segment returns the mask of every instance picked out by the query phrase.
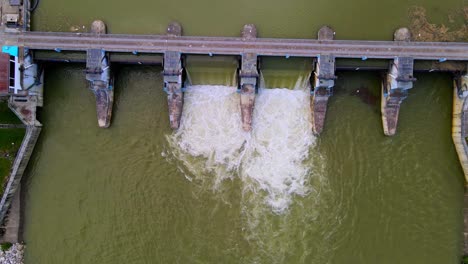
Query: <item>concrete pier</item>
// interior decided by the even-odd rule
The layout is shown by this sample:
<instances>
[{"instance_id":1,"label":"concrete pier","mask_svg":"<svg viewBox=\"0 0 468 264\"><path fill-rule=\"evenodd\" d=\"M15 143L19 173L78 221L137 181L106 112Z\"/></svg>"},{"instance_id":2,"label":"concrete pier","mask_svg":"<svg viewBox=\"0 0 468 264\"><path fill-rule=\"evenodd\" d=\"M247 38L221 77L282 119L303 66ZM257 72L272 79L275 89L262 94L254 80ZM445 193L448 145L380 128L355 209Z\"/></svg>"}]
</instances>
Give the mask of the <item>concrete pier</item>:
<instances>
[{"instance_id":1,"label":"concrete pier","mask_svg":"<svg viewBox=\"0 0 468 264\"><path fill-rule=\"evenodd\" d=\"M114 96L113 85L113 80L108 55L104 50L98 49L87 49L86 72L86 79L89 83L90 90L95 94L96 100L96 109L99 128L109 128L111 121ZM91 32L97 35L104 34L106 33L106 27L103 21L94 21L91 26Z\"/></svg>"},{"instance_id":2,"label":"concrete pier","mask_svg":"<svg viewBox=\"0 0 468 264\"><path fill-rule=\"evenodd\" d=\"M381 106L383 130L385 135L390 136L394 135L396 132L398 121L400 106L403 101L407 96L408 90L413 87L413 83L416 79L413 76L413 66L414 62L413 58L403 57L397 57L390 64L389 72L382 83L382 93Z\"/></svg>"},{"instance_id":3,"label":"concrete pier","mask_svg":"<svg viewBox=\"0 0 468 264\"><path fill-rule=\"evenodd\" d=\"M317 58L315 66L315 72L314 72L311 90L311 112L312 130L314 134L320 134L323 129L327 110L328 100L332 94L335 80L336 78L335 73L336 65L334 56L329 54L320 54ZM333 41L335 33L332 28L325 26L318 31L318 39L322 41Z\"/></svg>"},{"instance_id":4,"label":"concrete pier","mask_svg":"<svg viewBox=\"0 0 468 264\"><path fill-rule=\"evenodd\" d=\"M168 51L164 53L164 63L163 61L164 69L163 73L164 83L164 89L167 94L167 98L169 110L169 115L170 127L173 129L179 129L182 114L184 101L183 84L183 70L181 53L176 51ZM179 23L173 22L167 27L167 35L173 38L181 37L182 32L182 28Z\"/></svg>"},{"instance_id":5,"label":"concrete pier","mask_svg":"<svg viewBox=\"0 0 468 264\"><path fill-rule=\"evenodd\" d=\"M258 79L259 75L257 62L258 60L257 54L253 53L243 53L241 60L241 67L239 71L239 79L240 101L241 113L242 127L244 131L250 131L252 128L252 119L255 102L255 95L257 91ZM248 24L243 27L242 33L242 37L246 42L255 40L257 36L257 31L255 25Z\"/></svg>"},{"instance_id":6,"label":"concrete pier","mask_svg":"<svg viewBox=\"0 0 468 264\"><path fill-rule=\"evenodd\" d=\"M390 64L388 72L382 83L381 102L381 109L383 129L385 135L390 136L394 135L396 132L398 121L400 106L403 100L407 97L408 92L413 86L413 82L417 80L413 77L414 63L414 58L410 57L396 57ZM402 44L410 42L411 38L411 32L406 28L400 28L394 32L394 41Z\"/></svg>"}]
</instances>

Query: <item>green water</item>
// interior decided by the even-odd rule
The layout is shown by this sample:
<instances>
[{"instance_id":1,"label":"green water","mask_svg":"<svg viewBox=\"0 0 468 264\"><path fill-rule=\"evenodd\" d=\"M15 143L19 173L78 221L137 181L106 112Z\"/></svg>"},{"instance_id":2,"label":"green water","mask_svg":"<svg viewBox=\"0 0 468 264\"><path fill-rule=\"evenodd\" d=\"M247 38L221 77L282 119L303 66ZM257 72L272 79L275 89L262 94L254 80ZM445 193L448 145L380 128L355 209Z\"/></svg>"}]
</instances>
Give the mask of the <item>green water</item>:
<instances>
[{"instance_id":1,"label":"green water","mask_svg":"<svg viewBox=\"0 0 468 264\"><path fill-rule=\"evenodd\" d=\"M172 155L167 136L171 135L160 67L125 66L117 69L115 107L111 129L97 129L93 95L86 87L82 65L58 65L45 68L45 105L40 115L44 127L27 175L25 220L26 264L117 263L396 263L457 263L461 250L463 176L451 139L452 77L442 74L418 74L418 80L401 109L398 133L393 138L383 136L378 105L369 105L350 93L364 86L379 97L380 73L339 72L335 93L331 99L325 129L303 164L314 168L305 184L313 190L306 196L293 195L289 209L278 216L259 199L245 199L256 195L243 192L244 181L237 177L223 181L216 189L194 179L182 162ZM391 39L394 28L406 24L406 9L413 4L424 5L435 22L444 22L447 14L467 3L463 1L392 1L255 1L173 1L157 3L153 1L42 1L34 19L35 30L67 30L74 25L88 25L93 18L105 19L112 33L162 33L170 20L181 21L187 35L215 35L236 36L244 23L256 23L261 35L271 37L313 37L322 24L332 24L340 39ZM231 83L232 64L219 62L227 73L193 60L191 72L194 83ZM290 64L274 60L266 62L265 86L292 86L296 77ZM309 68L302 62L297 62L297 71L302 74ZM206 178L214 177L208 172Z\"/></svg>"},{"instance_id":2,"label":"green water","mask_svg":"<svg viewBox=\"0 0 468 264\"><path fill-rule=\"evenodd\" d=\"M467 0L447 0L442 2L435 0L401 0L395 1L355 0L351 1L341 0L318 0L314 1L304 0L285 1L281 0L262 0L252 1L246 0L232 1L206 0L192 1L184 0L162 1L137 0L131 1L93 0L67 1L50 0L41 2L39 7L33 17L33 29L51 31L69 31L72 26L84 26L88 28L93 19L100 19L108 23L110 33L122 33L159 34L164 33L169 22L175 20L181 22L185 35L238 36L244 24L253 23L257 25L260 36L265 37L316 37L316 32L322 25L327 24L333 26L339 39L392 39L394 29L408 24L408 8L415 5L425 7L431 19L437 23L448 22L447 15L456 12L459 16L462 7L467 5Z\"/></svg>"}]
</instances>

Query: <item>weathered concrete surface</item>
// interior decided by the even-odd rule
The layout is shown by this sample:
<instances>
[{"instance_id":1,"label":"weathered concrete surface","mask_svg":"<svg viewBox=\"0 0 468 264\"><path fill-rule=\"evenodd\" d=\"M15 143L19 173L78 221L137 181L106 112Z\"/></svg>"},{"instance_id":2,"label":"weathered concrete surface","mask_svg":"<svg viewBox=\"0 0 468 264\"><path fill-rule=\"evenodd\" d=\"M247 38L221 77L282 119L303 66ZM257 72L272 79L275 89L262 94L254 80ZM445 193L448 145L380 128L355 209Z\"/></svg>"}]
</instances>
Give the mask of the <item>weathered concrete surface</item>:
<instances>
[{"instance_id":1,"label":"weathered concrete surface","mask_svg":"<svg viewBox=\"0 0 468 264\"><path fill-rule=\"evenodd\" d=\"M258 82L257 56L256 54L248 53L242 55L241 66L239 73L240 102L241 112L242 127L244 131L250 131L252 127L252 121L255 102L255 98Z\"/></svg>"},{"instance_id":2,"label":"weathered concrete surface","mask_svg":"<svg viewBox=\"0 0 468 264\"><path fill-rule=\"evenodd\" d=\"M257 61L258 63L258 58L257 54L253 53L243 53L242 55L240 68L239 73L239 83L240 97L241 117L242 127L244 131L251 131L252 127L254 106L255 104L255 97L257 89L258 83L258 79L259 75ZM245 24L241 33L242 39L246 42L252 42L256 40L257 36L257 30L255 25L251 24Z\"/></svg>"},{"instance_id":3,"label":"weathered concrete surface","mask_svg":"<svg viewBox=\"0 0 468 264\"><path fill-rule=\"evenodd\" d=\"M242 127L244 131L250 131L252 128L252 123L253 113L255 102L255 86L251 84L245 84L241 86L240 97L241 117L242 123Z\"/></svg>"},{"instance_id":4,"label":"weathered concrete surface","mask_svg":"<svg viewBox=\"0 0 468 264\"><path fill-rule=\"evenodd\" d=\"M382 83L382 99L381 106L383 130L385 135L390 136L395 135L398 123L400 105L407 96L408 90L413 87L413 83L416 79L413 77L414 59L406 57L397 57L391 62L389 71L384 79Z\"/></svg>"},{"instance_id":5,"label":"weathered concrete surface","mask_svg":"<svg viewBox=\"0 0 468 264\"><path fill-rule=\"evenodd\" d=\"M96 100L96 110L99 127L104 128L110 127L112 115L113 103L114 99L113 82L112 74L109 61L109 57L107 53L101 49L87 49L86 68L86 80L88 80L91 91L94 93ZM91 33L97 35L106 34L106 26L104 22L96 19L91 25Z\"/></svg>"},{"instance_id":6,"label":"weathered concrete surface","mask_svg":"<svg viewBox=\"0 0 468 264\"><path fill-rule=\"evenodd\" d=\"M411 41L412 36L410 31L408 28L404 27L397 29L394 34L394 41Z\"/></svg>"},{"instance_id":7,"label":"weathered concrete surface","mask_svg":"<svg viewBox=\"0 0 468 264\"><path fill-rule=\"evenodd\" d=\"M383 87L382 89L382 95L381 106L383 130L385 135L390 136L394 135L396 132L398 121L400 106L402 102L407 96L407 92L400 89L394 91L385 98L385 92Z\"/></svg>"},{"instance_id":8,"label":"weathered concrete surface","mask_svg":"<svg viewBox=\"0 0 468 264\"><path fill-rule=\"evenodd\" d=\"M98 82L100 81L94 81L92 89L95 95L96 101L96 108L98 123L99 127L106 128L110 127L111 122L113 105L114 97L114 91L110 88L108 83Z\"/></svg>"},{"instance_id":9,"label":"weathered concrete surface","mask_svg":"<svg viewBox=\"0 0 468 264\"><path fill-rule=\"evenodd\" d=\"M326 115L329 96L328 95L324 95L322 96L314 94L312 99L311 100L312 126L312 132L317 135L321 133L323 130ZM320 90L325 90L325 88L317 88Z\"/></svg>"},{"instance_id":10,"label":"weathered concrete surface","mask_svg":"<svg viewBox=\"0 0 468 264\"><path fill-rule=\"evenodd\" d=\"M28 126L41 126L41 124L37 121L36 116L36 110L38 105L38 101L36 96L11 96L8 104L10 109L14 112L23 123Z\"/></svg>"},{"instance_id":11,"label":"weathered concrete surface","mask_svg":"<svg viewBox=\"0 0 468 264\"><path fill-rule=\"evenodd\" d=\"M164 81L164 89L167 94L167 100L168 104L169 114L170 127L173 129L179 129L182 114L184 101L183 85L182 74L183 76L182 58L180 52L169 51L164 53L164 69L163 73ZM182 33L182 28L180 24L176 22L171 22L167 28L167 35L171 37L180 37Z\"/></svg>"},{"instance_id":12,"label":"weathered concrete surface","mask_svg":"<svg viewBox=\"0 0 468 264\"><path fill-rule=\"evenodd\" d=\"M142 53L163 53L167 51L175 51L185 54L210 54L237 55L241 53L252 53L264 56L271 56L314 57L318 54L330 54L337 58L361 58L365 56L371 59L392 59L396 57L411 57L417 60L437 60L444 57L448 60L468 61L468 43L460 42L416 42L386 41L338 40L326 41L310 39L289 39L257 38L253 41L247 41L243 38L225 37L181 36L176 38L168 35L136 35L114 34L97 35L90 33L83 33L79 35L75 33L57 32L23 32L16 34L0 32L0 45L19 45L35 50L53 50L57 48L70 51L85 51L89 49L103 49L107 52L125 52L130 53L136 50Z\"/></svg>"},{"instance_id":13,"label":"weathered concrete surface","mask_svg":"<svg viewBox=\"0 0 468 264\"><path fill-rule=\"evenodd\" d=\"M313 76L313 86L311 89L312 96L310 105L311 109L312 132L317 135L323 131L327 111L327 107L329 98L332 94L332 90L335 84L336 61L334 56L330 54L320 54L315 62L315 70ZM318 32L318 39L321 41L333 41L335 34L334 30L328 26L323 26Z\"/></svg>"},{"instance_id":14,"label":"weathered concrete surface","mask_svg":"<svg viewBox=\"0 0 468 264\"><path fill-rule=\"evenodd\" d=\"M0 0L0 13L1 17L0 30L3 31L14 32L19 31L23 29L25 25L25 15L28 15L28 12L23 12L23 5L10 5L10 0ZM30 1L24 0L23 3L25 5Z\"/></svg>"},{"instance_id":15,"label":"weathered concrete surface","mask_svg":"<svg viewBox=\"0 0 468 264\"><path fill-rule=\"evenodd\" d=\"M466 183L468 183L468 147L467 143L468 131L468 105L467 101L468 95L468 74L459 78L454 79L453 105L452 122L452 137L462 168L464 172L465 178Z\"/></svg>"},{"instance_id":16,"label":"weathered concrete surface","mask_svg":"<svg viewBox=\"0 0 468 264\"><path fill-rule=\"evenodd\" d=\"M169 52L165 53L164 68L164 88L167 94L167 98L169 110L169 115L170 125L172 129L178 129L180 125L180 121L183 108L184 96L182 89L182 68L181 57L179 53L175 52Z\"/></svg>"},{"instance_id":17,"label":"weathered concrete surface","mask_svg":"<svg viewBox=\"0 0 468 264\"><path fill-rule=\"evenodd\" d=\"M243 29L241 32L241 36L243 40L252 40L256 39L258 35L256 26L253 24L247 24L245 25L244 25Z\"/></svg>"},{"instance_id":18,"label":"weathered concrete surface","mask_svg":"<svg viewBox=\"0 0 468 264\"><path fill-rule=\"evenodd\" d=\"M0 222L3 222L5 216L16 193L16 192L20 185L21 179L23 175L33 151L41 130L41 127L32 125L28 125L26 129L26 133L16 157L12 167L10 176L4 192L2 197L0 201Z\"/></svg>"},{"instance_id":19,"label":"weathered concrete surface","mask_svg":"<svg viewBox=\"0 0 468 264\"><path fill-rule=\"evenodd\" d=\"M463 210L464 223L463 236L463 255L468 256L468 189L467 191L468 183L468 147L467 143L468 131L468 105L467 101L468 95L468 75L456 77L454 80L453 103L452 126L452 137L460 162L462 168L464 172L465 180L464 205Z\"/></svg>"},{"instance_id":20,"label":"weathered concrete surface","mask_svg":"<svg viewBox=\"0 0 468 264\"><path fill-rule=\"evenodd\" d=\"M462 247L463 251L463 256L468 256L468 191L466 185L465 187L464 197L463 212L464 221L463 236L463 243Z\"/></svg>"},{"instance_id":21,"label":"weathered concrete surface","mask_svg":"<svg viewBox=\"0 0 468 264\"><path fill-rule=\"evenodd\" d=\"M0 129L9 129L22 128L26 128L26 125L22 124L0 124Z\"/></svg>"},{"instance_id":22,"label":"weathered concrete surface","mask_svg":"<svg viewBox=\"0 0 468 264\"><path fill-rule=\"evenodd\" d=\"M106 34L107 32L106 25L103 21L99 20L94 20L96 21L93 21L90 28L90 32L96 34Z\"/></svg>"},{"instance_id":23,"label":"weathered concrete surface","mask_svg":"<svg viewBox=\"0 0 468 264\"><path fill-rule=\"evenodd\" d=\"M89 83L90 90L95 94L96 102L96 110L99 128L108 128L111 123L114 96L111 72L107 54L101 50L88 50L87 54L86 79Z\"/></svg>"},{"instance_id":24,"label":"weathered concrete surface","mask_svg":"<svg viewBox=\"0 0 468 264\"><path fill-rule=\"evenodd\" d=\"M17 243L21 242L20 239L21 215L21 187L19 186L15 194L10 207L8 211L4 227L5 233L0 239L0 243L4 243L6 242L13 243Z\"/></svg>"},{"instance_id":25,"label":"weathered concrete surface","mask_svg":"<svg viewBox=\"0 0 468 264\"><path fill-rule=\"evenodd\" d=\"M180 23L173 21L175 22L171 22L168 26L166 32L168 36L178 37L182 35L183 31L182 27Z\"/></svg>"},{"instance_id":26,"label":"weathered concrete surface","mask_svg":"<svg viewBox=\"0 0 468 264\"><path fill-rule=\"evenodd\" d=\"M180 125L181 118L183 109L184 97L184 93L183 95L181 84L177 83L168 83L166 87L167 91L167 98L169 110L169 115L170 127L173 129L178 129Z\"/></svg>"},{"instance_id":27,"label":"weathered concrete surface","mask_svg":"<svg viewBox=\"0 0 468 264\"><path fill-rule=\"evenodd\" d=\"M397 127L401 102L407 97L408 92L413 86L413 82L417 80L413 77L414 65L414 57L408 56L396 56L391 63L387 74L382 83L381 113L382 117L383 130L385 135L390 136L395 135ZM410 45L411 33L407 28L398 28L394 34L394 41L402 45Z\"/></svg>"},{"instance_id":28,"label":"weathered concrete surface","mask_svg":"<svg viewBox=\"0 0 468 264\"><path fill-rule=\"evenodd\" d=\"M335 36L335 32L334 31L331 27L327 26L324 26L320 28L318 32L318 40L333 40Z\"/></svg>"}]
</instances>

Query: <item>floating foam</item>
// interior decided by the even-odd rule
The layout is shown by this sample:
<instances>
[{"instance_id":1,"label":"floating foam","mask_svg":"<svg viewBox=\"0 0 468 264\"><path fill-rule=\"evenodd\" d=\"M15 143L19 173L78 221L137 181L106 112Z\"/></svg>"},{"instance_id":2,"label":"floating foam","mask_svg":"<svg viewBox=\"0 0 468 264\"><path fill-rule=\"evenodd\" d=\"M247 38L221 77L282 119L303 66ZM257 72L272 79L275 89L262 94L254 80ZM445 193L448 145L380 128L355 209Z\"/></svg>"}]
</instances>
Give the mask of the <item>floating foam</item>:
<instances>
[{"instance_id":1,"label":"floating foam","mask_svg":"<svg viewBox=\"0 0 468 264\"><path fill-rule=\"evenodd\" d=\"M175 156L181 160L195 177L207 177L207 171L215 177L213 186L216 190L225 179L232 179L237 176L242 180L244 192L262 197L265 203L271 207L274 212L279 213L284 212L290 205L295 195L305 196L308 192L308 176L311 168L303 163L309 156L309 150L314 144L315 138L311 132L310 113L310 97L308 92L304 90L272 89L261 89L256 99L252 129L251 133L242 131L239 101L239 97L235 87L199 85L188 87L185 96L185 101L181 125L180 129L168 138Z\"/></svg>"}]
</instances>

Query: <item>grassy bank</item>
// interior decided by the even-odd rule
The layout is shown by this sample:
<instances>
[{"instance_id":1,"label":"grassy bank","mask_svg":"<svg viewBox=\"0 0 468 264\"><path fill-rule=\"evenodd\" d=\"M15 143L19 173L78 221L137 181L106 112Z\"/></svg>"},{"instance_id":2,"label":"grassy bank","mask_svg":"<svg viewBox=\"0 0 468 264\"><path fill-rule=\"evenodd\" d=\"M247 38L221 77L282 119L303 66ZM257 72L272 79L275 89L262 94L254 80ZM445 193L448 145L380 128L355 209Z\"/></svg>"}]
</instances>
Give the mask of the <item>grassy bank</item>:
<instances>
[{"instance_id":1,"label":"grassy bank","mask_svg":"<svg viewBox=\"0 0 468 264\"><path fill-rule=\"evenodd\" d=\"M21 124L21 122L16 116L8 107L8 105L6 101L0 101L0 124Z\"/></svg>"},{"instance_id":2,"label":"grassy bank","mask_svg":"<svg viewBox=\"0 0 468 264\"><path fill-rule=\"evenodd\" d=\"M0 179L3 187L6 182L12 165L17 152L20 146L22 141L25 134L25 129L1 129L0 132Z\"/></svg>"},{"instance_id":3,"label":"grassy bank","mask_svg":"<svg viewBox=\"0 0 468 264\"><path fill-rule=\"evenodd\" d=\"M7 181L11 167L14 161L17 152L20 146L23 139L25 133L25 129L0 129L0 176L1 186L3 187ZM3 101L0 101L0 124L20 124L21 122L16 116L8 107L7 102Z\"/></svg>"}]
</instances>

